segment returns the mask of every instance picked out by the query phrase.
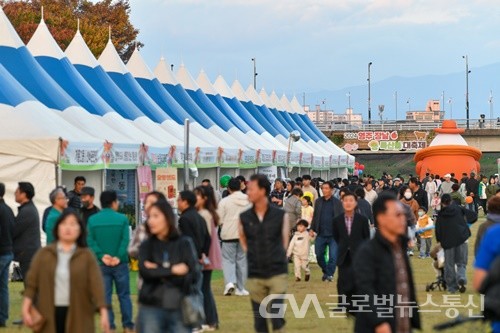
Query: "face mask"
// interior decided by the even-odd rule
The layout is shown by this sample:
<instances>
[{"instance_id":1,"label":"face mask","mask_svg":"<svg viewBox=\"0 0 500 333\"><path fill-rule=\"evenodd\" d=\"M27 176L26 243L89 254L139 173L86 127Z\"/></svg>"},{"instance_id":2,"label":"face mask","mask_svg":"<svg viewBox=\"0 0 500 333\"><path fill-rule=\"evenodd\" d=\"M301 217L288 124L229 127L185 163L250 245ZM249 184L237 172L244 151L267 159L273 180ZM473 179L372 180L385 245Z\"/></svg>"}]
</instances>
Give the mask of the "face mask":
<instances>
[{"instance_id":1,"label":"face mask","mask_svg":"<svg viewBox=\"0 0 500 333\"><path fill-rule=\"evenodd\" d=\"M412 198L412 194L407 192L404 194L404 196L406 200L410 200Z\"/></svg>"},{"instance_id":2,"label":"face mask","mask_svg":"<svg viewBox=\"0 0 500 333\"><path fill-rule=\"evenodd\" d=\"M86 201L82 201L82 205L84 208L88 208L90 206L90 202Z\"/></svg>"},{"instance_id":3,"label":"face mask","mask_svg":"<svg viewBox=\"0 0 500 333\"><path fill-rule=\"evenodd\" d=\"M419 211L418 214L419 217L421 217L425 214L424 213L423 211Z\"/></svg>"}]
</instances>

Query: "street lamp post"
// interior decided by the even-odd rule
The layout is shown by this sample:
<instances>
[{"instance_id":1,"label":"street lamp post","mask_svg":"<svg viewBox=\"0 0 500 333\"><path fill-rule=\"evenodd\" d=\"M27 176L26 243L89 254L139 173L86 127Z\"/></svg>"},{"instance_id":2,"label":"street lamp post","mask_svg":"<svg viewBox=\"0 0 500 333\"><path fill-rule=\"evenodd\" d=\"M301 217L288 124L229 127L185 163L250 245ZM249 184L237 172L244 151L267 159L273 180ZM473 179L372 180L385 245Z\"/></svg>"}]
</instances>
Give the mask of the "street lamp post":
<instances>
[{"instance_id":1,"label":"street lamp post","mask_svg":"<svg viewBox=\"0 0 500 333\"><path fill-rule=\"evenodd\" d=\"M253 83L255 91L257 89L257 85L256 80L258 73L256 71L256 59L255 57L251 59L253 63Z\"/></svg>"},{"instance_id":2,"label":"street lamp post","mask_svg":"<svg viewBox=\"0 0 500 333\"><path fill-rule=\"evenodd\" d=\"M367 78L368 84L368 123L371 124L371 74L371 68L372 62L369 62L368 65L368 80Z\"/></svg>"},{"instance_id":3,"label":"street lamp post","mask_svg":"<svg viewBox=\"0 0 500 333\"><path fill-rule=\"evenodd\" d=\"M469 129L469 75L471 71L469 70L468 59L468 55L463 56L463 58L464 60L465 58L466 71L465 69L466 75L466 128Z\"/></svg>"},{"instance_id":4,"label":"street lamp post","mask_svg":"<svg viewBox=\"0 0 500 333\"><path fill-rule=\"evenodd\" d=\"M490 126L492 129L494 125L493 116L493 97L492 90L490 90L490 94L488 102L489 102L490 112Z\"/></svg>"},{"instance_id":5,"label":"street lamp post","mask_svg":"<svg viewBox=\"0 0 500 333\"><path fill-rule=\"evenodd\" d=\"M451 96L448 101L448 102L450 105L450 119L454 118L453 117L452 112L452 107L453 103L452 105L453 102Z\"/></svg>"},{"instance_id":6,"label":"street lamp post","mask_svg":"<svg viewBox=\"0 0 500 333\"><path fill-rule=\"evenodd\" d=\"M444 115L445 110L445 91L443 90L441 95L442 99L442 109L441 112L442 110Z\"/></svg>"},{"instance_id":7,"label":"street lamp post","mask_svg":"<svg viewBox=\"0 0 500 333\"><path fill-rule=\"evenodd\" d=\"M347 93L348 101L348 110L352 109L351 108L351 93L349 92Z\"/></svg>"},{"instance_id":8,"label":"street lamp post","mask_svg":"<svg viewBox=\"0 0 500 333\"><path fill-rule=\"evenodd\" d=\"M396 123L398 120L398 97L397 92L396 90L394 94L395 103L395 107Z\"/></svg>"},{"instance_id":9,"label":"street lamp post","mask_svg":"<svg viewBox=\"0 0 500 333\"><path fill-rule=\"evenodd\" d=\"M409 97L407 101L408 107L408 112L412 111L411 110L411 105L410 101L411 102Z\"/></svg>"}]
</instances>

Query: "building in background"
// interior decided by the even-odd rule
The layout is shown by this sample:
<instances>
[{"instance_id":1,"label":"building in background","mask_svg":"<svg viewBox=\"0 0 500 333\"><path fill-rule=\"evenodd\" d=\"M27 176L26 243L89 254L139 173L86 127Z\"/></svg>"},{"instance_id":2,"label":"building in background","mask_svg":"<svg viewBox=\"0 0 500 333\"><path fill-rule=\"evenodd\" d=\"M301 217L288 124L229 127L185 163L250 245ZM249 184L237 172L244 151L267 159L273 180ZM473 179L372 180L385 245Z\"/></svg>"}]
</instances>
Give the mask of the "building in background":
<instances>
[{"instance_id":1,"label":"building in background","mask_svg":"<svg viewBox=\"0 0 500 333\"><path fill-rule=\"evenodd\" d=\"M425 111L410 111L406 112L406 120L416 122L441 122L444 118L444 111L441 111L441 106L439 100L429 100L426 106Z\"/></svg>"},{"instance_id":2,"label":"building in background","mask_svg":"<svg viewBox=\"0 0 500 333\"><path fill-rule=\"evenodd\" d=\"M316 105L314 110L311 110L309 105L304 106L304 110L313 123L321 130L330 130L335 128L335 125L347 125L351 128L358 128L362 126L363 119L361 114L354 113L352 108L347 108L344 114L336 114L333 110L321 109L321 105Z\"/></svg>"}]
</instances>

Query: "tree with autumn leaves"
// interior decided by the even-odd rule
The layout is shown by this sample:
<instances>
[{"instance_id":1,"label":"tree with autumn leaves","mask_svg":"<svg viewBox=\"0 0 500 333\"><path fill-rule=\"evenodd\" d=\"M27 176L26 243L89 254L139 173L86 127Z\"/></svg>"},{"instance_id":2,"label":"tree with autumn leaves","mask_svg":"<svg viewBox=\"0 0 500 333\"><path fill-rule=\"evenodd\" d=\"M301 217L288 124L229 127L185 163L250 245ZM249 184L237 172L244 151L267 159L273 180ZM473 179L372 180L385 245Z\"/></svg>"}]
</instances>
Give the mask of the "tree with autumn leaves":
<instances>
[{"instance_id":1,"label":"tree with autumn leaves","mask_svg":"<svg viewBox=\"0 0 500 333\"><path fill-rule=\"evenodd\" d=\"M143 46L143 44L137 41L139 30L134 27L130 21L130 5L128 0L104 0L93 2L86 0L24 0L20 1L8 0L0 0L0 4L24 43L29 41L36 29L41 19L43 5L44 19L51 33L61 48L65 50L73 38L77 29L78 19L81 33L92 53L97 57L102 53L108 40L110 26L112 31L112 41L120 56L124 61L128 60L136 45Z\"/></svg>"}]
</instances>

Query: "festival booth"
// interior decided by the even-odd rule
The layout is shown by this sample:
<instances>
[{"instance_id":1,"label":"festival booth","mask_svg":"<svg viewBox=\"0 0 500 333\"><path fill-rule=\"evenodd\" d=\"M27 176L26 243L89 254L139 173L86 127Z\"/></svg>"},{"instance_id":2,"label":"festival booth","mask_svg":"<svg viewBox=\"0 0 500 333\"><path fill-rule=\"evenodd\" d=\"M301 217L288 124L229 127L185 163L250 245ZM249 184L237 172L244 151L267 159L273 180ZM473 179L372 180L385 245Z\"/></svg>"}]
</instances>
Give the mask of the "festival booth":
<instances>
[{"instance_id":1,"label":"festival booth","mask_svg":"<svg viewBox=\"0 0 500 333\"><path fill-rule=\"evenodd\" d=\"M92 54L78 29L65 53L59 48L43 19L26 47L0 8L0 112L2 119L0 126L0 180L7 185L7 201L13 206L13 192L18 181L31 181L37 191L35 202L40 211L49 205L48 194L57 185L65 185L71 190L75 176L85 175L88 185L96 188L96 198L105 188L118 191L123 210L132 218L140 216L139 203L146 193L154 189L163 191L174 206L177 193L184 182L184 162L189 166L189 184L191 188L207 177L216 186L222 174L251 176L255 171L292 179L306 172L321 178L346 177L348 168L354 167L354 158L324 139L324 135L294 105L295 98L290 102L284 95L280 100L273 92L270 97L262 93L265 103L252 87L245 91L237 80L230 88L222 76L212 83L203 71L195 82L185 66L180 66L176 78L163 59L152 73L136 49L125 67L110 40L99 61ZM189 151L185 157L184 119L190 122ZM291 142L292 131L300 131L300 141Z\"/></svg>"}]
</instances>

